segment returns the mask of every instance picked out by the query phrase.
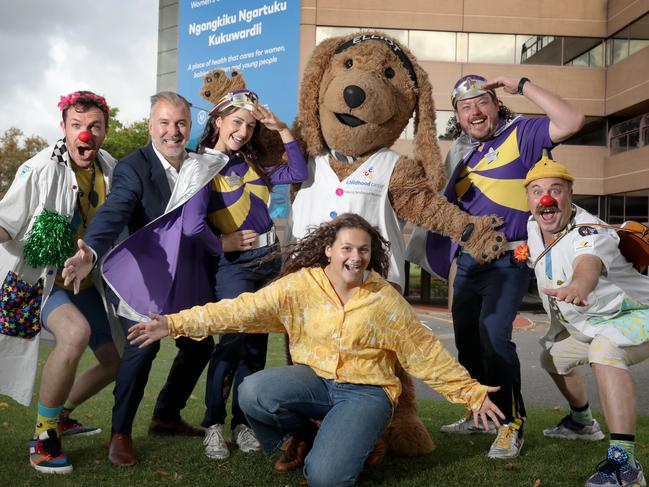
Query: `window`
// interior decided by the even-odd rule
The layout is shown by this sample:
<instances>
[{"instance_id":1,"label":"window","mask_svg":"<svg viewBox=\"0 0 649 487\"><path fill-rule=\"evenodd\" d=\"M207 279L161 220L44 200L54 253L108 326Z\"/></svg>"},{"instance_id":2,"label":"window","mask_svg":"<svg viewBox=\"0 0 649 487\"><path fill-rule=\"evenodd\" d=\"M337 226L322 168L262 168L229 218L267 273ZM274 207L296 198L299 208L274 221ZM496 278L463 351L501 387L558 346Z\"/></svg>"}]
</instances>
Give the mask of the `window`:
<instances>
[{"instance_id":1,"label":"window","mask_svg":"<svg viewBox=\"0 0 649 487\"><path fill-rule=\"evenodd\" d=\"M501 34L489 34L469 33L468 50L468 62L483 63L492 63L515 64L516 60L515 48L516 49L515 35Z\"/></svg>"},{"instance_id":2,"label":"window","mask_svg":"<svg viewBox=\"0 0 649 487\"><path fill-rule=\"evenodd\" d=\"M649 143L649 114L645 114L611 126L609 133L609 151L611 155L644 146Z\"/></svg>"},{"instance_id":3,"label":"window","mask_svg":"<svg viewBox=\"0 0 649 487\"><path fill-rule=\"evenodd\" d=\"M342 36L361 31L373 31L378 30L398 40L403 45L408 46L408 31L406 30L369 28L349 27L316 26L316 44L318 44L322 41L329 38Z\"/></svg>"},{"instance_id":4,"label":"window","mask_svg":"<svg viewBox=\"0 0 649 487\"><path fill-rule=\"evenodd\" d=\"M424 60L443 61L456 62L456 32L420 31L414 30L409 33L409 48L417 58Z\"/></svg>"},{"instance_id":5,"label":"window","mask_svg":"<svg viewBox=\"0 0 649 487\"><path fill-rule=\"evenodd\" d=\"M587 117L583 128L576 134L563 142L563 144L572 145L601 146L606 146L607 142L607 120L602 117Z\"/></svg>"}]
</instances>

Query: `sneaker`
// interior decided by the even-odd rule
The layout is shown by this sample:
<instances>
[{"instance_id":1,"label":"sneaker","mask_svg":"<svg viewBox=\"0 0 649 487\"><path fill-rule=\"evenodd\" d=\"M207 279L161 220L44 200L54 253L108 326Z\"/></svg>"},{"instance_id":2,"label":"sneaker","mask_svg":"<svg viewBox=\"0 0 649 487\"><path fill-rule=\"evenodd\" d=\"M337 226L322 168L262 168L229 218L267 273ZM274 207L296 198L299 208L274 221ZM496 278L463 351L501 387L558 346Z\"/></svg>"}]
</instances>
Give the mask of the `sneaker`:
<instances>
[{"instance_id":1,"label":"sneaker","mask_svg":"<svg viewBox=\"0 0 649 487\"><path fill-rule=\"evenodd\" d=\"M233 431L233 435L235 442L241 451L245 453L260 451L261 447L252 429L248 426L244 424L238 424Z\"/></svg>"},{"instance_id":2,"label":"sneaker","mask_svg":"<svg viewBox=\"0 0 649 487\"><path fill-rule=\"evenodd\" d=\"M205 438L203 442L205 455L209 458L219 460L228 458L230 454L227 444L224 437L224 428L223 424L214 424L208 428L205 434Z\"/></svg>"},{"instance_id":3,"label":"sneaker","mask_svg":"<svg viewBox=\"0 0 649 487\"><path fill-rule=\"evenodd\" d=\"M543 430L543 435L547 437L572 440L577 439L589 441L598 441L604 439L605 436L602 431L596 419L593 419L592 425L584 425L573 420L569 413L568 415L561 419L557 426L555 427Z\"/></svg>"},{"instance_id":4,"label":"sneaker","mask_svg":"<svg viewBox=\"0 0 649 487\"><path fill-rule=\"evenodd\" d=\"M64 416L60 415L58 422L58 429L62 437L83 436L89 436L101 433L102 430L98 427L84 425L78 421L68 416Z\"/></svg>"},{"instance_id":5,"label":"sneaker","mask_svg":"<svg viewBox=\"0 0 649 487\"><path fill-rule=\"evenodd\" d=\"M596 473L591 476L586 483L586 487L618 487L631 486L646 487L646 482L642 467L636 459L636 468L632 467L628 462L629 459L627 453L622 449L618 447L611 447L608 451L607 458L598 464Z\"/></svg>"},{"instance_id":6,"label":"sneaker","mask_svg":"<svg viewBox=\"0 0 649 487\"><path fill-rule=\"evenodd\" d=\"M73 471L73 467L70 463L66 455L61 452L61 441L55 428L51 428L29 441L29 445L30 464L37 470L44 473L49 473L68 474Z\"/></svg>"},{"instance_id":7,"label":"sneaker","mask_svg":"<svg viewBox=\"0 0 649 487\"><path fill-rule=\"evenodd\" d=\"M494 423L488 420L488 430L484 430L482 424L478 427L475 426L473 420L473 415L470 411L466 416L453 423L441 426L440 431L446 433L464 434L466 435L471 434L484 433L495 434L497 433L497 429Z\"/></svg>"},{"instance_id":8,"label":"sneaker","mask_svg":"<svg viewBox=\"0 0 649 487\"><path fill-rule=\"evenodd\" d=\"M514 428L511 424L501 426L498 430L498 434L497 437L492 444L487 457L494 459L510 459L518 456L522 447L524 440L520 435L518 429Z\"/></svg>"}]
</instances>

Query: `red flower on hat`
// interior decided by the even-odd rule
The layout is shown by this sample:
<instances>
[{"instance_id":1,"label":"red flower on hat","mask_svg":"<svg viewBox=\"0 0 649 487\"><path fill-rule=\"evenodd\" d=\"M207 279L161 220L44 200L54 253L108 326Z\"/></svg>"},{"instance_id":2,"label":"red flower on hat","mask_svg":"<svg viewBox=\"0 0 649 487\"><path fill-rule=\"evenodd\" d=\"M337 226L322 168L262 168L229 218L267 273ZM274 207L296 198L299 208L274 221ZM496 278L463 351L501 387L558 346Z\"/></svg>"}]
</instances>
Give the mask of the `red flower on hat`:
<instances>
[{"instance_id":1,"label":"red flower on hat","mask_svg":"<svg viewBox=\"0 0 649 487\"><path fill-rule=\"evenodd\" d=\"M519 262L526 262L529 258L529 249L527 243L525 243L517 246L514 251L514 258Z\"/></svg>"}]
</instances>

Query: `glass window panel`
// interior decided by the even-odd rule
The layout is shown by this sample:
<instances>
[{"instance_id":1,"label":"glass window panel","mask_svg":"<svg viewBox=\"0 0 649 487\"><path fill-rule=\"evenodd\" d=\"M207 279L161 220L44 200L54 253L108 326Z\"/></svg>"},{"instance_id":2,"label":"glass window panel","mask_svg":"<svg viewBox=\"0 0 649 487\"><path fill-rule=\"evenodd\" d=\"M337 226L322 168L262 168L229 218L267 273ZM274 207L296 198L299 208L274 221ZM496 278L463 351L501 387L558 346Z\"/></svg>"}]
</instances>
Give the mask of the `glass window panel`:
<instances>
[{"instance_id":1,"label":"glass window panel","mask_svg":"<svg viewBox=\"0 0 649 487\"><path fill-rule=\"evenodd\" d=\"M378 29L374 28L346 27L321 26L316 26L316 45L327 38L342 36L361 31L374 31ZM402 44L408 47L408 31L400 29L380 29L381 31L394 38Z\"/></svg>"},{"instance_id":2,"label":"glass window panel","mask_svg":"<svg viewBox=\"0 0 649 487\"><path fill-rule=\"evenodd\" d=\"M468 58L468 33L457 33L457 37L456 44L457 48L456 55L456 62L467 62Z\"/></svg>"},{"instance_id":3,"label":"glass window panel","mask_svg":"<svg viewBox=\"0 0 649 487\"><path fill-rule=\"evenodd\" d=\"M592 195L575 195L573 199L574 203L581 207L590 213L595 215L599 217L599 197Z\"/></svg>"},{"instance_id":4,"label":"glass window panel","mask_svg":"<svg viewBox=\"0 0 649 487\"><path fill-rule=\"evenodd\" d=\"M649 200L647 196L630 196L628 193L625 198L625 219L630 219L638 221L646 221L649 213Z\"/></svg>"},{"instance_id":5,"label":"glass window panel","mask_svg":"<svg viewBox=\"0 0 649 487\"><path fill-rule=\"evenodd\" d=\"M627 150L626 145L626 136L619 136L617 137L611 138L610 143L610 154L612 155L617 154L623 152Z\"/></svg>"},{"instance_id":6,"label":"glass window panel","mask_svg":"<svg viewBox=\"0 0 649 487\"><path fill-rule=\"evenodd\" d=\"M589 65L589 53L585 53L569 62L571 63L568 63L573 66L579 66L588 67Z\"/></svg>"},{"instance_id":7,"label":"glass window panel","mask_svg":"<svg viewBox=\"0 0 649 487\"><path fill-rule=\"evenodd\" d=\"M630 40L629 43L629 55L633 54L638 51L648 46L649 45L649 41L647 40Z\"/></svg>"},{"instance_id":8,"label":"glass window panel","mask_svg":"<svg viewBox=\"0 0 649 487\"><path fill-rule=\"evenodd\" d=\"M322 41L329 38L341 36L356 32L360 29L359 28L353 27L343 27L321 26L316 26L316 44L318 44Z\"/></svg>"},{"instance_id":9,"label":"glass window panel","mask_svg":"<svg viewBox=\"0 0 649 487\"><path fill-rule=\"evenodd\" d=\"M424 60L445 61L454 62L456 58L456 32L425 31L411 30L409 38L409 48L417 58Z\"/></svg>"},{"instance_id":10,"label":"glass window panel","mask_svg":"<svg viewBox=\"0 0 649 487\"><path fill-rule=\"evenodd\" d=\"M603 42L593 48L590 52L590 67L604 67L604 44Z\"/></svg>"},{"instance_id":11,"label":"glass window panel","mask_svg":"<svg viewBox=\"0 0 649 487\"><path fill-rule=\"evenodd\" d=\"M522 64L522 57L523 47L525 43L529 36L525 35L515 35L515 64Z\"/></svg>"},{"instance_id":12,"label":"glass window panel","mask_svg":"<svg viewBox=\"0 0 649 487\"><path fill-rule=\"evenodd\" d=\"M454 114L453 111L440 110L436 110L436 126L438 139L445 133L448 122Z\"/></svg>"},{"instance_id":13,"label":"glass window panel","mask_svg":"<svg viewBox=\"0 0 649 487\"><path fill-rule=\"evenodd\" d=\"M618 217L623 218L624 212L624 195L611 195L608 199L608 209L609 219L614 217Z\"/></svg>"},{"instance_id":14,"label":"glass window panel","mask_svg":"<svg viewBox=\"0 0 649 487\"><path fill-rule=\"evenodd\" d=\"M515 59L515 36L504 34L487 34L469 33L468 54L468 62L491 63L498 63L513 64Z\"/></svg>"},{"instance_id":15,"label":"glass window panel","mask_svg":"<svg viewBox=\"0 0 649 487\"><path fill-rule=\"evenodd\" d=\"M627 57L628 55L629 41L625 39L611 39L612 45L612 65Z\"/></svg>"},{"instance_id":16,"label":"glass window panel","mask_svg":"<svg viewBox=\"0 0 649 487\"><path fill-rule=\"evenodd\" d=\"M412 116L409 121L407 125L403 131L400 136L401 139L406 139L410 140L414 138L414 116Z\"/></svg>"},{"instance_id":17,"label":"glass window panel","mask_svg":"<svg viewBox=\"0 0 649 487\"><path fill-rule=\"evenodd\" d=\"M522 49L525 49L523 64L546 65L562 65L562 50L563 38L551 36L533 36L527 38Z\"/></svg>"},{"instance_id":18,"label":"glass window panel","mask_svg":"<svg viewBox=\"0 0 649 487\"><path fill-rule=\"evenodd\" d=\"M576 134L562 143L564 144L571 145L606 146L607 138L607 126L606 119L602 117L586 117L586 121L583 128Z\"/></svg>"}]
</instances>

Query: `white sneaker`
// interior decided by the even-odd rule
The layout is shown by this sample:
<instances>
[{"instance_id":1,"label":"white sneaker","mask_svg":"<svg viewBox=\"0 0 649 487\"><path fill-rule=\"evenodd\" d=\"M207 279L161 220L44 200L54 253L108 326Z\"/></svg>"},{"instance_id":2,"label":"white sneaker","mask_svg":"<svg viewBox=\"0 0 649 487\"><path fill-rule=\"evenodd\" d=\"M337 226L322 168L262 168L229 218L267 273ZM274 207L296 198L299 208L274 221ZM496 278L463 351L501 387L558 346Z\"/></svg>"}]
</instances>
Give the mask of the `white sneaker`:
<instances>
[{"instance_id":1,"label":"white sneaker","mask_svg":"<svg viewBox=\"0 0 649 487\"><path fill-rule=\"evenodd\" d=\"M238 424L233 431L233 437L240 450L245 453L260 451L261 449L260 444L251 428L244 424Z\"/></svg>"},{"instance_id":2,"label":"white sneaker","mask_svg":"<svg viewBox=\"0 0 649 487\"><path fill-rule=\"evenodd\" d=\"M518 456L522 447L524 441L522 437L520 437L518 429L514 428L512 424L502 425L498 430L498 435L492 444L487 457L494 459L510 459Z\"/></svg>"},{"instance_id":3,"label":"white sneaker","mask_svg":"<svg viewBox=\"0 0 649 487\"><path fill-rule=\"evenodd\" d=\"M204 441L203 442L205 455L209 458L219 460L228 458L230 454L227 444L224 437L224 428L223 424L214 424L207 429Z\"/></svg>"},{"instance_id":4,"label":"white sneaker","mask_svg":"<svg viewBox=\"0 0 649 487\"><path fill-rule=\"evenodd\" d=\"M497 429L492 421L488 421L489 430L484 430L481 422L478 428L476 428L473 421L473 415L470 411L466 416L453 423L441 426L440 431L446 433L463 434L465 435L482 433L497 434Z\"/></svg>"},{"instance_id":5,"label":"white sneaker","mask_svg":"<svg viewBox=\"0 0 649 487\"><path fill-rule=\"evenodd\" d=\"M593 419L591 425L585 425L578 423L576 423L569 414L563 418L556 427L543 430L543 435L547 437L573 440L578 439L589 441L598 441L604 439L605 437L596 419Z\"/></svg>"}]
</instances>

